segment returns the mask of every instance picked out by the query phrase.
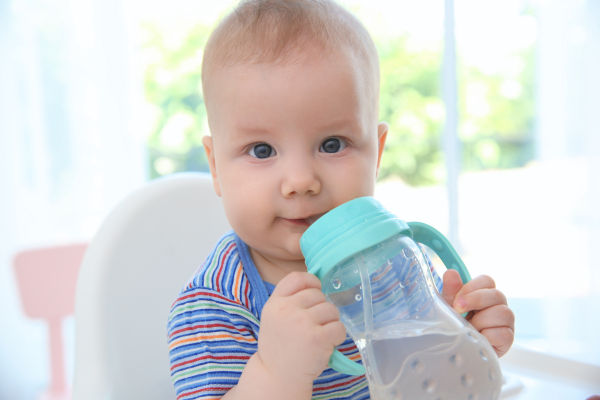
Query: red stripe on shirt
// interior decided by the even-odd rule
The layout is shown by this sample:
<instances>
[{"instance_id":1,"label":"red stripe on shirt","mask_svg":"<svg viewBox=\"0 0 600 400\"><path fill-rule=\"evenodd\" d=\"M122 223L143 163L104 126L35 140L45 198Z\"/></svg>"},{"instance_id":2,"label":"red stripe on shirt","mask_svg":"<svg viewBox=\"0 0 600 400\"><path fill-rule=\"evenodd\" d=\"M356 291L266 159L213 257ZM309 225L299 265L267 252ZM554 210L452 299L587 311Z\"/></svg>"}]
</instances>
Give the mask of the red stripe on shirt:
<instances>
[{"instance_id":1,"label":"red stripe on shirt","mask_svg":"<svg viewBox=\"0 0 600 400\"><path fill-rule=\"evenodd\" d=\"M247 360L251 357L249 356L219 356L205 355L207 356L198 357L198 358L186 361L176 364L171 367L171 371L183 365L203 360L210 358L216 360L228 360L232 359L237 360Z\"/></svg>"},{"instance_id":2,"label":"red stripe on shirt","mask_svg":"<svg viewBox=\"0 0 600 400\"><path fill-rule=\"evenodd\" d=\"M350 380L342 382L332 385L324 387L314 388L313 393L327 390L342 386L348 385L360 379L364 378L364 375L362 375L354 378Z\"/></svg>"},{"instance_id":3,"label":"red stripe on shirt","mask_svg":"<svg viewBox=\"0 0 600 400\"><path fill-rule=\"evenodd\" d=\"M180 329L171 333L169 337L170 338L182 332L195 330L201 328L215 328L219 327L221 328L230 329L242 332L246 332L252 334L252 333L253 332L246 328L239 328L232 325L218 324L209 324L205 325L195 325L191 327Z\"/></svg>"}]
</instances>

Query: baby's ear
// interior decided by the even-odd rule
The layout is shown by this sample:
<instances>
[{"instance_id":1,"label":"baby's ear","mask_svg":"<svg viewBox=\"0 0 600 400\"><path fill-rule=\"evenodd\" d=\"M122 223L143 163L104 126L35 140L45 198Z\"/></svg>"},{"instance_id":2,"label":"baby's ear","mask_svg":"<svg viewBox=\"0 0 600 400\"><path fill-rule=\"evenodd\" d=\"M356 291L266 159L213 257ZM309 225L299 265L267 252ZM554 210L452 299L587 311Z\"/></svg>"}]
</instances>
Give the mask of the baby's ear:
<instances>
[{"instance_id":1,"label":"baby's ear","mask_svg":"<svg viewBox=\"0 0 600 400\"><path fill-rule=\"evenodd\" d=\"M387 122L382 121L378 125L378 156L377 163L376 176L378 176L380 164L387 136L388 130L389 130L389 126Z\"/></svg>"},{"instance_id":2,"label":"baby's ear","mask_svg":"<svg viewBox=\"0 0 600 400\"><path fill-rule=\"evenodd\" d=\"M214 149L213 141L211 136L204 136L202 140L203 146L205 150L210 170L212 176L213 186L216 193L221 198L221 192L216 169Z\"/></svg>"}]
</instances>

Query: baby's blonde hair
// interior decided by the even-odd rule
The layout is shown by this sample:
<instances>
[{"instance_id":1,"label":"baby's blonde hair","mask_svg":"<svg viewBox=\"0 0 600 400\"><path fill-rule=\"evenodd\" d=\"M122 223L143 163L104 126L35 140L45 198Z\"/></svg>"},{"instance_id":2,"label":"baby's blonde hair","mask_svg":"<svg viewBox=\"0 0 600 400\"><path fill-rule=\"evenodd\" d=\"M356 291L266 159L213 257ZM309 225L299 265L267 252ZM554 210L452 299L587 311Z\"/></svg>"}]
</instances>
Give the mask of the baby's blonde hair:
<instances>
[{"instance_id":1,"label":"baby's blonde hair","mask_svg":"<svg viewBox=\"0 0 600 400\"><path fill-rule=\"evenodd\" d=\"M243 64L276 64L301 63L328 53L340 53L353 56L361 65L369 92L377 106L379 93L379 67L377 51L372 39L364 26L349 12L332 0L241 0L236 7L221 20L209 38L204 51L202 66L202 84L205 100L209 97L212 75L220 68Z\"/></svg>"}]
</instances>

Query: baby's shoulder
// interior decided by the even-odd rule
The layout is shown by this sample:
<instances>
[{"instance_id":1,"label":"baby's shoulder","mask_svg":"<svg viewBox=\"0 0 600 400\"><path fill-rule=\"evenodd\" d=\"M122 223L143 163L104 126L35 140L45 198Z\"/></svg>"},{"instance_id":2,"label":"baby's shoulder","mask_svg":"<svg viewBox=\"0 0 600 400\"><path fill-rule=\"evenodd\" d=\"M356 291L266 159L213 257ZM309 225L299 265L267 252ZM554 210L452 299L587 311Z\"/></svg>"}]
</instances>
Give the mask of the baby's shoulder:
<instances>
[{"instance_id":1,"label":"baby's shoulder","mask_svg":"<svg viewBox=\"0 0 600 400\"><path fill-rule=\"evenodd\" d=\"M183 289L181 295L200 289L209 290L217 293L231 301L250 308L250 289L248 280L244 271L237 242L235 233L230 231L219 239L213 249L191 278Z\"/></svg>"}]
</instances>

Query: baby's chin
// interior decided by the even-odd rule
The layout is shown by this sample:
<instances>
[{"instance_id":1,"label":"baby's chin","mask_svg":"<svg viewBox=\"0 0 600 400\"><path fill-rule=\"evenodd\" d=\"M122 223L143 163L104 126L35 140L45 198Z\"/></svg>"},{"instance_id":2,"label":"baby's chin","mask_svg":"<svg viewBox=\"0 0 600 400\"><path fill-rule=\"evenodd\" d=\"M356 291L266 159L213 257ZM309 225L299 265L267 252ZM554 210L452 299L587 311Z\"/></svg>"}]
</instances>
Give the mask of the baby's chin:
<instances>
[{"instance_id":1,"label":"baby's chin","mask_svg":"<svg viewBox=\"0 0 600 400\"><path fill-rule=\"evenodd\" d=\"M300 245L300 240L301 234L290 234L282 243L278 246L282 249L285 254L284 256L282 253L282 257L290 261L299 261L304 260L304 256L302 253Z\"/></svg>"}]
</instances>

